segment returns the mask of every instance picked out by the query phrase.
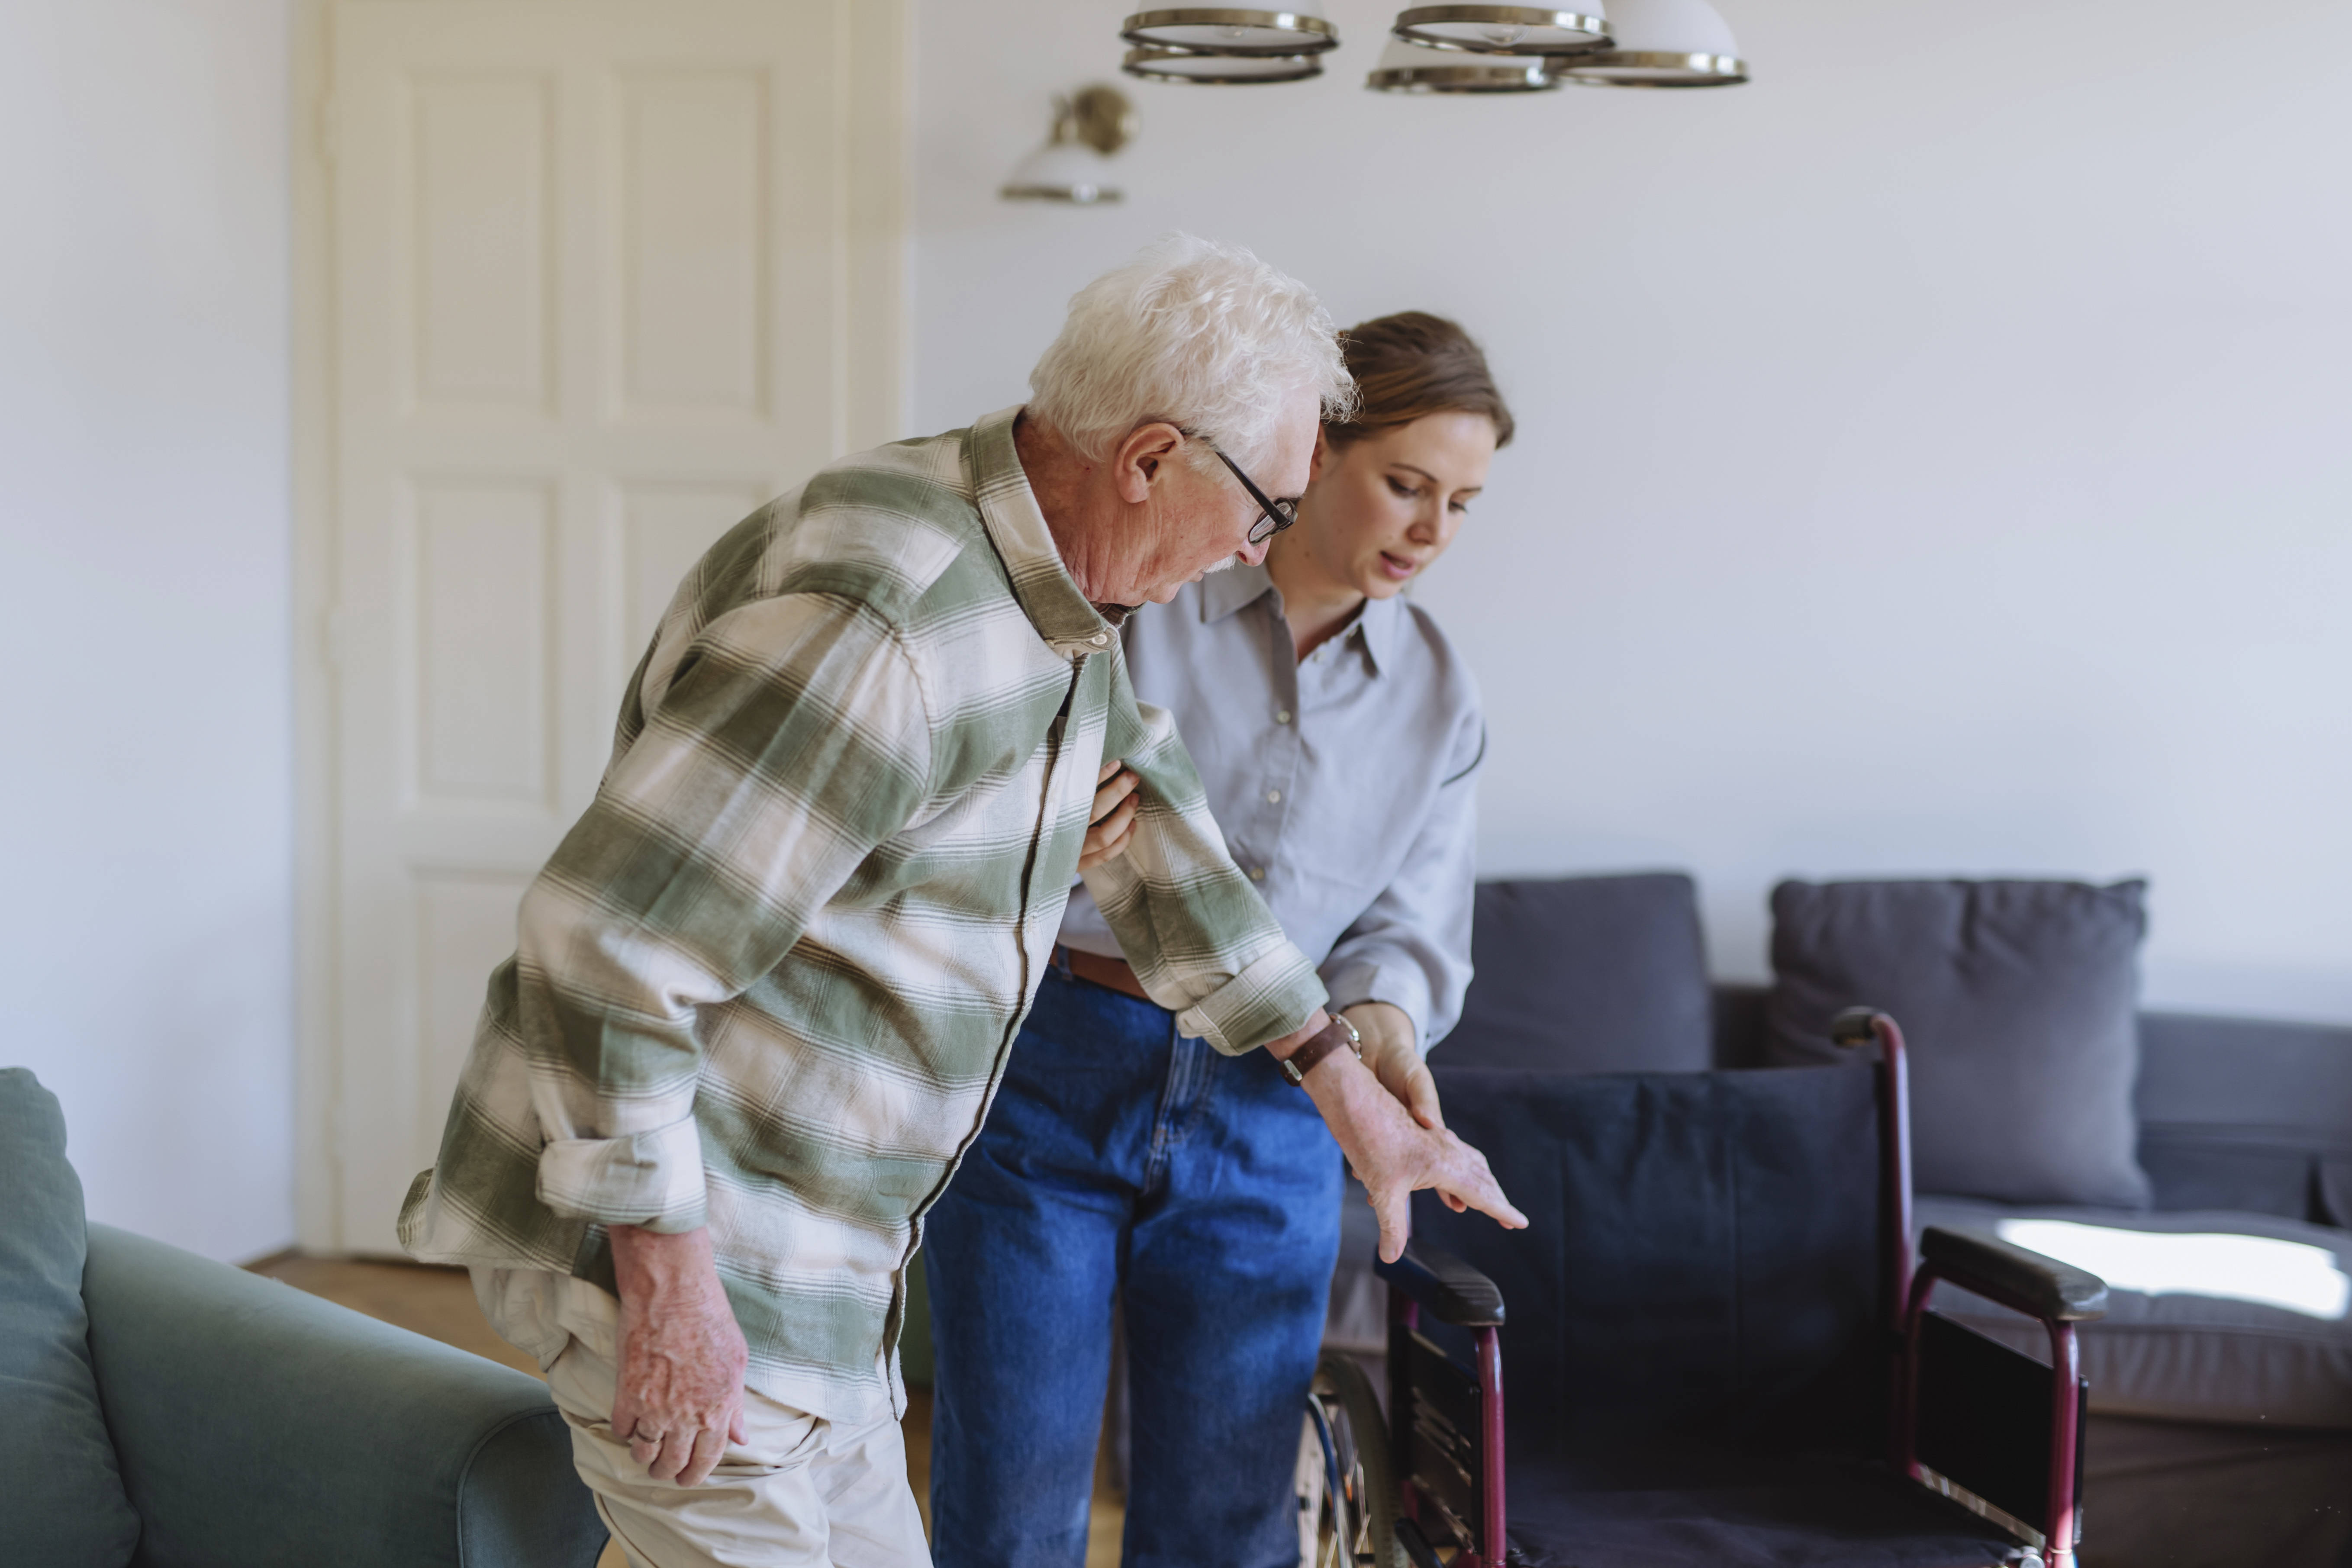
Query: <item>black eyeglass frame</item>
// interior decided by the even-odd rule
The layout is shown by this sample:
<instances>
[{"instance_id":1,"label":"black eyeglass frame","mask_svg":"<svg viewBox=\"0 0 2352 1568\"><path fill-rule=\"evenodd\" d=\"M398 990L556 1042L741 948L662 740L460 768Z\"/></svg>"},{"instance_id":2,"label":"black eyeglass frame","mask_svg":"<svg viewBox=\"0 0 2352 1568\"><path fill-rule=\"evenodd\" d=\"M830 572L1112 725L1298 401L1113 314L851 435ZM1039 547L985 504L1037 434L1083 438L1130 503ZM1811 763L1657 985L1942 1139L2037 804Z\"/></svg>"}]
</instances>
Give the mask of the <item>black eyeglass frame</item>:
<instances>
[{"instance_id":1,"label":"black eyeglass frame","mask_svg":"<svg viewBox=\"0 0 2352 1568\"><path fill-rule=\"evenodd\" d=\"M1230 457L1206 437L1184 429L1183 434L1206 445L1233 473L1263 512L1261 519L1254 524L1246 537L1250 545L1265 543L1276 534L1293 526L1297 521L1297 504L1276 501Z\"/></svg>"}]
</instances>

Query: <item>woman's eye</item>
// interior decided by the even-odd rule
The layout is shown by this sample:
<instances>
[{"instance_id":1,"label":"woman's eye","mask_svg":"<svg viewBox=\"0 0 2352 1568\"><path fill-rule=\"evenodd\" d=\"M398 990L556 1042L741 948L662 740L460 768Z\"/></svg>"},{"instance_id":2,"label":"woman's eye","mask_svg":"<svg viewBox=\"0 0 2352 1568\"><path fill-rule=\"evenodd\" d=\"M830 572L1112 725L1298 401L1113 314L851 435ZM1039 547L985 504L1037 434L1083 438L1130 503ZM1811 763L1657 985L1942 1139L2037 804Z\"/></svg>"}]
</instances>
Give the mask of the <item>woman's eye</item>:
<instances>
[{"instance_id":1,"label":"woman's eye","mask_svg":"<svg viewBox=\"0 0 2352 1568\"><path fill-rule=\"evenodd\" d=\"M1458 514L1466 515L1469 509L1468 503L1464 500L1457 500L1449 503L1451 510Z\"/></svg>"},{"instance_id":2,"label":"woman's eye","mask_svg":"<svg viewBox=\"0 0 2352 1568\"><path fill-rule=\"evenodd\" d=\"M1421 492L1417 487L1411 486L1392 477L1388 477L1387 482L1393 492L1402 499L1416 499Z\"/></svg>"}]
</instances>

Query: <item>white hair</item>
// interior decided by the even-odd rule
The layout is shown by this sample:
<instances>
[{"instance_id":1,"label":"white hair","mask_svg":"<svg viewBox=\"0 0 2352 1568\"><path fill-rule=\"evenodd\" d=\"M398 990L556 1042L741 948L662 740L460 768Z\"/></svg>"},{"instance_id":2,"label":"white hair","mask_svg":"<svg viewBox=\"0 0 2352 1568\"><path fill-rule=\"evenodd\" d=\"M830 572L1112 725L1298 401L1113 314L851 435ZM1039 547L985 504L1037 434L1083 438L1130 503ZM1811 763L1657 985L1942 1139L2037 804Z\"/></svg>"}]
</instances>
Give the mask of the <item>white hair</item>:
<instances>
[{"instance_id":1,"label":"white hair","mask_svg":"<svg viewBox=\"0 0 2352 1568\"><path fill-rule=\"evenodd\" d=\"M1161 419L1198 435L1244 465L1268 456L1280 412L1303 390L1317 395L1326 420L1344 418L1352 410L1355 391L1331 317L1307 288L1242 248L1174 233L1146 250L1137 259L1097 279L1073 298L1063 330L1032 372L1030 410L1084 457L1100 461L1134 428ZM1213 464L1214 458L1201 451L1194 459Z\"/></svg>"}]
</instances>

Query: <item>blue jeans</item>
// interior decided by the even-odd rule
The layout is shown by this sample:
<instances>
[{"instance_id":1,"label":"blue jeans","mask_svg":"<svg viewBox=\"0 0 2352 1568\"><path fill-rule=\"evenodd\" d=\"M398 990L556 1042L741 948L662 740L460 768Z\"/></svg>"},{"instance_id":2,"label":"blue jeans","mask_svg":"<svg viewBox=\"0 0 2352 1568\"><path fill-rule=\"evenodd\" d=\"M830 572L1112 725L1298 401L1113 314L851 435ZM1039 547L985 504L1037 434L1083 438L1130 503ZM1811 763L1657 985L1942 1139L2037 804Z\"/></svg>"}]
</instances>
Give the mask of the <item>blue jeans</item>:
<instances>
[{"instance_id":1,"label":"blue jeans","mask_svg":"<svg viewBox=\"0 0 2352 1568\"><path fill-rule=\"evenodd\" d=\"M1127 1568L1292 1568L1297 1555L1291 1479L1338 1247L1342 1160L1311 1102L1262 1051L1234 1059L1176 1034L1166 1010L1048 970L982 1135L928 1220L923 1250L932 1306L936 1363L931 1498L937 1568L1083 1568L1092 1477L1108 1373L1114 1289L1123 1303L1129 1357L1132 1458L1123 1557Z\"/></svg>"}]
</instances>

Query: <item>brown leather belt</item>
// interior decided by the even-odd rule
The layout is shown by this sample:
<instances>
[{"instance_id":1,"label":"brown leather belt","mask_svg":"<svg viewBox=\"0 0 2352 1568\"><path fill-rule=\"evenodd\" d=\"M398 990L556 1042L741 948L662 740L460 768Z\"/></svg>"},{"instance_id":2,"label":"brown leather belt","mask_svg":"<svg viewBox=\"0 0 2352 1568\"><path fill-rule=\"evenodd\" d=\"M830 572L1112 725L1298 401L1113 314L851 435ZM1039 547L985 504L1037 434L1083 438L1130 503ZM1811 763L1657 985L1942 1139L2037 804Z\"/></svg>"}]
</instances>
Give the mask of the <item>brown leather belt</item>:
<instances>
[{"instance_id":1,"label":"brown leather belt","mask_svg":"<svg viewBox=\"0 0 2352 1568\"><path fill-rule=\"evenodd\" d=\"M1077 978L1142 1001L1150 1002L1153 999L1141 985L1130 965L1123 960L1111 958L1056 944L1052 958L1056 966Z\"/></svg>"}]
</instances>

